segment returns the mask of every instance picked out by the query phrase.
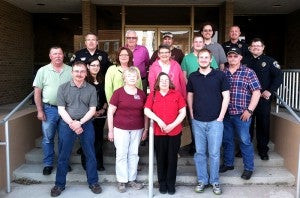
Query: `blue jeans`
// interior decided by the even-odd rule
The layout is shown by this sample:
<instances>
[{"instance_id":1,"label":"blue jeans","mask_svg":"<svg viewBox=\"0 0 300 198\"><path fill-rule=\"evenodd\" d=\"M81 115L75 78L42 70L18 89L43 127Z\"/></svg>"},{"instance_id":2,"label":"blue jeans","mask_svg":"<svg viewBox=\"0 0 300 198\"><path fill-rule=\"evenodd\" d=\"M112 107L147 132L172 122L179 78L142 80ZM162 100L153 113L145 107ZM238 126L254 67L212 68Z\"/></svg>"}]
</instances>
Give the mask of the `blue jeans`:
<instances>
[{"instance_id":1,"label":"blue jeans","mask_svg":"<svg viewBox=\"0 0 300 198\"><path fill-rule=\"evenodd\" d=\"M68 165L69 159L71 155L74 143L77 137L79 137L83 152L86 157L86 167L87 181L90 186L98 182L97 163L95 156L94 142L95 138L94 133L94 128L91 120L87 122L82 125L83 131L79 136L70 128L68 124L61 119L59 126L59 132L58 152L59 150L58 157L57 168L55 185L64 188L66 183L66 177L68 170Z\"/></svg>"},{"instance_id":2,"label":"blue jeans","mask_svg":"<svg viewBox=\"0 0 300 198\"><path fill-rule=\"evenodd\" d=\"M223 122L224 122L224 128L223 141L222 146L223 144L224 158L224 165L229 166L233 166L234 164L234 138L235 134L237 135L239 142L241 153L243 158L244 168L245 170L252 171L254 170L254 151L249 132L249 130L251 122L251 118L247 121L242 121L240 118L241 114L237 114L239 115L226 115Z\"/></svg>"},{"instance_id":3,"label":"blue jeans","mask_svg":"<svg viewBox=\"0 0 300 198\"><path fill-rule=\"evenodd\" d=\"M196 153L194 154L194 158L197 174L198 182L202 182L206 184L210 183L211 184L219 183L219 177L220 155L220 149L222 141L223 131L223 123L215 120L210 122L204 122L192 119L192 125L193 133L195 141ZM209 170L210 176L208 175L207 150L209 155Z\"/></svg>"},{"instance_id":4,"label":"blue jeans","mask_svg":"<svg viewBox=\"0 0 300 198\"><path fill-rule=\"evenodd\" d=\"M42 142L44 158L43 160L44 166L53 166L55 154L54 147L54 140L55 134L58 128L59 122L59 116L57 107L51 106L43 103L43 107L46 118L46 121L43 121L42 124L43 138Z\"/></svg>"}]
</instances>

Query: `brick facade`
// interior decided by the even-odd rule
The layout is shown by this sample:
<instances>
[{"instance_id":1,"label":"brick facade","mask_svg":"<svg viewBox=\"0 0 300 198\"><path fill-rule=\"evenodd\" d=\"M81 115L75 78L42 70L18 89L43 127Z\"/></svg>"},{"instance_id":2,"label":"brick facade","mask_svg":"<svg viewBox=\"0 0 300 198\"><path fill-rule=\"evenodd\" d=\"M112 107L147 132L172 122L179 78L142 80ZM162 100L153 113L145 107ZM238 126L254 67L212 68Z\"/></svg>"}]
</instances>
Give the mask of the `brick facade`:
<instances>
[{"instance_id":1,"label":"brick facade","mask_svg":"<svg viewBox=\"0 0 300 198\"><path fill-rule=\"evenodd\" d=\"M34 53L33 44L33 35L32 18L30 14L2 0L0 2L0 66L1 70L0 77L0 104L12 103L20 101L32 91L32 84L33 62Z\"/></svg>"}]
</instances>

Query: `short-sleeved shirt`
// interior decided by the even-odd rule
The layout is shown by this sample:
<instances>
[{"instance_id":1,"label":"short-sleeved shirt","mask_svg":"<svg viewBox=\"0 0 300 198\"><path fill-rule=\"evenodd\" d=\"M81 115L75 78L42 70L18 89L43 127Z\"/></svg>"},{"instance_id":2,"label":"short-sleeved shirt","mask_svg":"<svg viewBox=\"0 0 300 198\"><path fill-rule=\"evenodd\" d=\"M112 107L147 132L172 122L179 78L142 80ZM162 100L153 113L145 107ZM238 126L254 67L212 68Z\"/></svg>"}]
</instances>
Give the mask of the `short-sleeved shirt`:
<instances>
[{"instance_id":1,"label":"short-sleeved shirt","mask_svg":"<svg viewBox=\"0 0 300 198\"><path fill-rule=\"evenodd\" d=\"M224 72L217 70L213 70L205 76L198 71L194 72L189 76L187 87L187 91L193 93L193 115L196 120L205 122L209 122L217 119L218 118L222 107L222 103L223 99L222 92L230 89L229 83L227 78Z\"/></svg>"},{"instance_id":2,"label":"short-sleeved shirt","mask_svg":"<svg viewBox=\"0 0 300 198\"><path fill-rule=\"evenodd\" d=\"M247 109L250 102L252 96L252 92L256 90L260 90L261 86L257 77L254 71L251 69L243 65L240 65L239 69L237 69L232 75L228 68L225 67L224 71L229 81L230 85L230 102L228 107L228 111L230 115L234 115L241 114Z\"/></svg>"},{"instance_id":3,"label":"short-sleeved shirt","mask_svg":"<svg viewBox=\"0 0 300 198\"><path fill-rule=\"evenodd\" d=\"M57 72L57 71L53 69L53 65L51 63L47 65L40 68L37 73L33 83L33 86L41 89L42 91L42 101L43 103L47 103L53 105L57 105L57 91L59 86L64 83L70 81L72 77L71 74L72 68L69 66L64 64L62 68L61 72Z\"/></svg>"},{"instance_id":4,"label":"short-sleeved shirt","mask_svg":"<svg viewBox=\"0 0 300 198\"><path fill-rule=\"evenodd\" d=\"M157 115L160 119L164 121L167 125L175 121L175 120L179 114L179 110L186 106L186 103L181 93L175 90L169 90L167 94L164 96L158 91L154 91L150 93L147 99L145 106L145 108L148 108ZM154 122L154 134L158 136L174 136L179 134L182 130L182 124L177 125L172 131L168 133L162 132L160 128L156 122Z\"/></svg>"},{"instance_id":5,"label":"short-sleeved shirt","mask_svg":"<svg viewBox=\"0 0 300 198\"><path fill-rule=\"evenodd\" d=\"M218 43L214 42L209 43L211 44L205 45L205 48L210 50L212 53L212 54L215 58L218 65L223 64L227 62L227 58L224 51L223 47Z\"/></svg>"},{"instance_id":6,"label":"short-sleeved shirt","mask_svg":"<svg viewBox=\"0 0 300 198\"><path fill-rule=\"evenodd\" d=\"M90 107L96 107L97 105L97 94L96 90L94 86L86 82L83 83L81 87L78 88L74 83L73 80L70 81L61 85L58 90L57 97L57 105L65 107L66 110L72 119L79 120L88 112Z\"/></svg>"},{"instance_id":7,"label":"short-sleeved shirt","mask_svg":"<svg viewBox=\"0 0 300 198\"><path fill-rule=\"evenodd\" d=\"M71 66L75 61L82 61L86 63L87 63L88 59L92 57L96 57L100 62L101 68L101 73L104 75L106 72L109 66L113 64L109 61L108 55L107 53L101 50L97 49L96 50L94 53L95 54L90 54L90 53L87 48L83 48L85 49L78 50L71 58L70 63Z\"/></svg>"},{"instance_id":8,"label":"short-sleeved shirt","mask_svg":"<svg viewBox=\"0 0 300 198\"><path fill-rule=\"evenodd\" d=\"M124 87L121 87L114 92L109 103L117 107L116 111L115 112L113 122L113 126L124 130L135 130L144 128L144 108L143 108L146 100L146 96L144 92L140 89L137 89L137 93L135 95L131 95L125 92Z\"/></svg>"},{"instance_id":9,"label":"short-sleeved shirt","mask_svg":"<svg viewBox=\"0 0 300 198\"><path fill-rule=\"evenodd\" d=\"M182 70L187 72L187 76L188 76L193 72L197 71L199 68L199 64L197 56L192 52L184 57L182 62L181 65ZM215 69L219 68L219 67L214 57L212 57L212 61L210 65L211 67Z\"/></svg>"}]
</instances>

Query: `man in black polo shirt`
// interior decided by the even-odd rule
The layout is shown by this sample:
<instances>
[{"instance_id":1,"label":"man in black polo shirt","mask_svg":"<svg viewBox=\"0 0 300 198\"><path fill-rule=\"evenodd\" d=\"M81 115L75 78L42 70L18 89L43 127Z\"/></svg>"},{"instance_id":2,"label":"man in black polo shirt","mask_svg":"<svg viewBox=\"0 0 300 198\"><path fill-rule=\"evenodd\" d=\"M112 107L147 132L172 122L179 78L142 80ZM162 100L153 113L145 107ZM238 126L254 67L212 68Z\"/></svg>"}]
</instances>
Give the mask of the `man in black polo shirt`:
<instances>
[{"instance_id":1,"label":"man in black polo shirt","mask_svg":"<svg viewBox=\"0 0 300 198\"><path fill-rule=\"evenodd\" d=\"M74 62L79 61L83 61L84 63L88 63L87 62L90 57L97 57L97 58L100 62L101 68L101 72L104 76L109 66L113 64L109 61L108 55L107 53L97 48L98 44L98 36L92 33L88 33L85 37L85 42L86 48L80 50L76 52L75 53L71 58L70 63L69 65L73 65Z\"/></svg>"},{"instance_id":2,"label":"man in black polo shirt","mask_svg":"<svg viewBox=\"0 0 300 198\"><path fill-rule=\"evenodd\" d=\"M222 143L223 131L223 121L229 102L230 95L229 92L230 87L226 75L221 71L212 69L210 66L212 59L212 53L207 49L201 49L198 54L198 59L200 67L198 71L191 73L188 79L187 89L188 93L187 99L192 125L192 129L195 141L196 151L194 157L197 175L198 184L195 189L196 192L204 192L204 188L210 184L213 186L213 192L218 195L222 193L219 181L220 148ZM208 165L206 153L208 152L209 156L209 166L210 170L208 171Z\"/></svg>"}]
</instances>

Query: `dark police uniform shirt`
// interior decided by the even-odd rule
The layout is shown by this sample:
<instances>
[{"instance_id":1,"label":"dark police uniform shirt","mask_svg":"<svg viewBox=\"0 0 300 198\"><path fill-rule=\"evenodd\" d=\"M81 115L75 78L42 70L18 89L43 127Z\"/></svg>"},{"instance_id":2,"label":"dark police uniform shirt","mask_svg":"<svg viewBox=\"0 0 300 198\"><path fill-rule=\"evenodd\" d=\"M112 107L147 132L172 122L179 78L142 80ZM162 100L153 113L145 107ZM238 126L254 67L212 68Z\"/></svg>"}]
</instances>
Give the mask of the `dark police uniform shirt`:
<instances>
[{"instance_id":1,"label":"dark police uniform shirt","mask_svg":"<svg viewBox=\"0 0 300 198\"><path fill-rule=\"evenodd\" d=\"M244 41L240 41L240 40L236 43L231 43L231 41L228 41L222 44L222 46L224 50L226 55L227 55L228 52L230 48L235 47L240 49L242 53L243 58L242 63L244 63L244 61L243 61L245 57L251 56L251 53L249 51L248 46Z\"/></svg>"},{"instance_id":2,"label":"dark police uniform shirt","mask_svg":"<svg viewBox=\"0 0 300 198\"><path fill-rule=\"evenodd\" d=\"M266 90L270 91L273 96L273 92L277 91L283 80L283 72L281 71L280 66L276 60L264 54L260 55L262 56L256 57L256 58L251 55L251 56L246 58L245 60L245 64L250 68L254 70L259 80L262 87L261 92L265 91Z\"/></svg>"},{"instance_id":3,"label":"dark police uniform shirt","mask_svg":"<svg viewBox=\"0 0 300 198\"><path fill-rule=\"evenodd\" d=\"M87 63L88 59L92 57L97 57L97 58L100 62L101 68L101 72L104 76L109 66L113 64L108 60L108 54L102 50L96 49L95 53L92 56L90 53L87 49L87 47L76 52L75 53L70 60L70 65L74 65L72 64L77 61L82 61L86 63Z\"/></svg>"}]
</instances>

